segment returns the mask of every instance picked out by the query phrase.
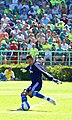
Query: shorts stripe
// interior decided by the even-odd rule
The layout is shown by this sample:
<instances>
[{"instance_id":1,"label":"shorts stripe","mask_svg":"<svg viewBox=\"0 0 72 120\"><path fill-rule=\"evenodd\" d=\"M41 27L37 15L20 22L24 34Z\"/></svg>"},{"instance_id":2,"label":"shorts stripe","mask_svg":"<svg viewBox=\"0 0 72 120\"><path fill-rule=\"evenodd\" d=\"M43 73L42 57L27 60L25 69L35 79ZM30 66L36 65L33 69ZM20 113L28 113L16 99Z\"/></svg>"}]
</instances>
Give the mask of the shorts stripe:
<instances>
[{"instance_id":1,"label":"shorts stripe","mask_svg":"<svg viewBox=\"0 0 72 120\"><path fill-rule=\"evenodd\" d=\"M32 88L32 93L35 89L39 84L38 81Z\"/></svg>"}]
</instances>

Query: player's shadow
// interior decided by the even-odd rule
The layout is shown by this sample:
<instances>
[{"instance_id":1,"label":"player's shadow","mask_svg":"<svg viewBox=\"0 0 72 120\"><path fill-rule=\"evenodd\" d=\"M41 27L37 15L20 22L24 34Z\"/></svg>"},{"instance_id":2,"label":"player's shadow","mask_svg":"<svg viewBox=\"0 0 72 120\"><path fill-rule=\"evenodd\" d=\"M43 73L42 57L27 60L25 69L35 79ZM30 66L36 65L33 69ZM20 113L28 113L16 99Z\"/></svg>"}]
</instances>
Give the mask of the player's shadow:
<instances>
[{"instance_id":1,"label":"player's shadow","mask_svg":"<svg viewBox=\"0 0 72 120\"><path fill-rule=\"evenodd\" d=\"M32 112L30 111L35 112L53 112L51 111L47 110L49 111L45 110L29 110L28 113L29 111ZM17 110L10 110L8 111L14 112L15 111L19 111ZM21 112L23 112L23 110L18 110ZM24 112L26 112L25 110Z\"/></svg>"},{"instance_id":2,"label":"player's shadow","mask_svg":"<svg viewBox=\"0 0 72 120\"><path fill-rule=\"evenodd\" d=\"M53 112L51 111L47 110L49 111L45 110L30 110L28 111L37 112Z\"/></svg>"}]
</instances>

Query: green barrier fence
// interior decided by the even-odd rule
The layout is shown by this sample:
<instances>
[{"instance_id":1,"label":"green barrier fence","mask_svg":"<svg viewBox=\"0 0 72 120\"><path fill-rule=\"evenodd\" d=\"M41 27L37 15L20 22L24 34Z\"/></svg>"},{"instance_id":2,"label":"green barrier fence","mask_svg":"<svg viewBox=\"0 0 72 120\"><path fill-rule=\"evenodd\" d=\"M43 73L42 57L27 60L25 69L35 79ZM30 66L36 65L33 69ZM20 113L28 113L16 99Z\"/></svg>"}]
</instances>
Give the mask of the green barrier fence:
<instances>
[{"instance_id":1,"label":"green barrier fence","mask_svg":"<svg viewBox=\"0 0 72 120\"><path fill-rule=\"evenodd\" d=\"M25 62L26 62L26 58L25 60L27 54L30 54L30 51L31 53L32 55L33 53L34 58L38 61L38 60L41 61L43 60L44 64L47 65L52 65L50 66L55 65L61 64L70 66L71 64L72 66L72 51L38 51L36 54L36 51L32 51L32 52L31 51L27 50L28 51L14 50L3 50L5 51L1 50L0 53L0 64L9 64L13 63L18 64Z\"/></svg>"}]
</instances>

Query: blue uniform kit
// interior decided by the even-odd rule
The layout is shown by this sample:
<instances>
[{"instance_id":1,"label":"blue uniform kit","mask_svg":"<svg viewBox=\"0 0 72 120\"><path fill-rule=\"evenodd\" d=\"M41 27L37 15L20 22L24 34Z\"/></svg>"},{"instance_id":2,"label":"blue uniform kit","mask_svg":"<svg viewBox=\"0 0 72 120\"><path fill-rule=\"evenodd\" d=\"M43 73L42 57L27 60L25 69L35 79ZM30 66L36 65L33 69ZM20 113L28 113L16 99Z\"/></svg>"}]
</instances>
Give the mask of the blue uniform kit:
<instances>
[{"instance_id":1,"label":"blue uniform kit","mask_svg":"<svg viewBox=\"0 0 72 120\"><path fill-rule=\"evenodd\" d=\"M53 76L46 72L46 71L40 64L40 63L35 62L34 61L32 65L29 65L26 67L24 69L30 72L30 78L31 82L32 82L30 86L22 92L21 97L22 103L26 101L27 103L27 95L31 97L32 98L34 96L39 98L44 99L53 104L56 105L56 102L53 98L49 97L46 96L40 93L40 91L42 87L42 74L49 80L51 80L58 84L61 83L59 84L63 83L59 80L54 78Z\"/></svg>"},{"instance_id":2,"label":"blue uniform kit","mask_svg":"<svg viewBox=\"0 0 72 120\"><path fill-rule=\"evenodd\" d=\"M47 78L50 80L53 80L53 76L52 76L45 71L43 67L42 69L42 66L38 63L35 62L32 66L28 66L25 68L23 69L31 71L30 72L30 78L32 82L32 83L27 89L28 92L32 90L33 91L40 91L42 87L42 74Z\"/></svg>"}]
</instances>

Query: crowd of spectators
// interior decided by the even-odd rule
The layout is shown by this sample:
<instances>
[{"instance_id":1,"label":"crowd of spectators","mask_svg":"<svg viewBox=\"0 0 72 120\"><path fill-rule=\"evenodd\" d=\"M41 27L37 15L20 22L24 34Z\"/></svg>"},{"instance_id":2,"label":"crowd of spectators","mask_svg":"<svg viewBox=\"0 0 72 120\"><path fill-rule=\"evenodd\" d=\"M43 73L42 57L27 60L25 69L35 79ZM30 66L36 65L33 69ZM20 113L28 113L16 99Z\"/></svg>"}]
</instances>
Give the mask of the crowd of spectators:
<instances>
[{"instance_id":1,"label":"crowd of spectators","mask_svg":"<svg viewBox=\"0 0 72 120\"><path fill-rule=\"evenodd\" d=\"M57 51L59 52L54 53L54 52L52 54L52 58L55 63L57 59L61 59L64 64L64 61L68 59L68 55L62 52L60 54L59 51L69 51L72 50L72 0L2 0L0 3L0 50L12 50L8 52L2 52L2 54L0 58L0 64L2 58L2 63L6 63L6 62L11 60L15 63L17 63L18 58L18 54L13 50L22 50L25 52L20 52L20 60L25 60L25 56L30 52L33 56L40 56L44 57L44 60L50 59L51 54L50 50L51 51ZM45 50L46 52L43 51ZM0 53L1 55L1 51Z\"/></svg>"}]
</instances>

